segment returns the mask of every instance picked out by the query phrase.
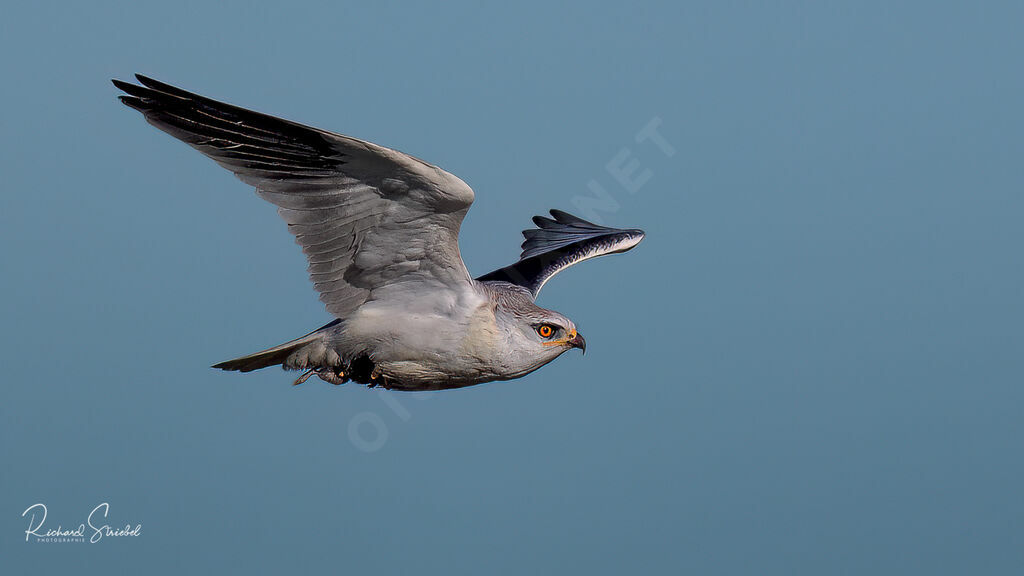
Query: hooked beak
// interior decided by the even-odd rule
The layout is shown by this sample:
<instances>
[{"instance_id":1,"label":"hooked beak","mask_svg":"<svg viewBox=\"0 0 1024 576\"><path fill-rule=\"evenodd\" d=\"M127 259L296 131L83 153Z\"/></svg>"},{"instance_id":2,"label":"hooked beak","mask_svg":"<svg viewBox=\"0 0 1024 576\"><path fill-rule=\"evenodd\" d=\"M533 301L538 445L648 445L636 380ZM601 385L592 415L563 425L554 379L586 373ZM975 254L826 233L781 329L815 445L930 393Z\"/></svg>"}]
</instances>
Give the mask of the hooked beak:
<instances>
[{"instance_id":1,"label":"hooked beak","mask_svg":"<svg viewBox=\"0 0 1024 576\"><path fill-rule=\"evenodd\" d=\"M585 355L586 346L586 342L583 336L576 331L572 336L567 342L571 347L579 348Z\"/></svg>"}]
</instances>

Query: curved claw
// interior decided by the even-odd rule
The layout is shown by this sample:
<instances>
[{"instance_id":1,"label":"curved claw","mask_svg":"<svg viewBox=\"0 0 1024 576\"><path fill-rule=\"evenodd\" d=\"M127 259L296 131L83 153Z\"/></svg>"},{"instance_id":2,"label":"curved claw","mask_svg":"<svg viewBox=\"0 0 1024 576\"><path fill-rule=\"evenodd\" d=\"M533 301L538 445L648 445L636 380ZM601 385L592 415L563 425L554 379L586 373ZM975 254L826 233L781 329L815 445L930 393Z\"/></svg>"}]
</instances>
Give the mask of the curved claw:
<instances>
[{"instance_id":1,"label":"curved claw","mask_svg":"<svg viewBox=\"0 0 1024 576\"><path fill-rule=\"evenodd\" d=\"M293 382L293 386L296 386L302 384L310 378L317 371L314 369L310 369L304 373Z\"/></svg>"}]
</instances>

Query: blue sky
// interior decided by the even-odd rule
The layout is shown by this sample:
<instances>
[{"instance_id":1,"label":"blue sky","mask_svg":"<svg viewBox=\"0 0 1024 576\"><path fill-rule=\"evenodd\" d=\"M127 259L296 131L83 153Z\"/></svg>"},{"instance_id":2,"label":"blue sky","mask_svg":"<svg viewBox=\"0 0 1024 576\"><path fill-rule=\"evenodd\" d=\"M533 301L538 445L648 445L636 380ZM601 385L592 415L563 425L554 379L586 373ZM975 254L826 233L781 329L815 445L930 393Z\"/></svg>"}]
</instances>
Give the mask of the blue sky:
<instances>
[{"instance_id":1,"label":"blue sky","mask_svg":"<svg viewBox=\"0 0 1024 576\"><path fill-rule=\"evenodd\" d=\"M722 4L435 6L192 2L168 4L10 6L0 26L2 116L0 213L4 384L0 398L0 556L17 571L192 572L492 573L905 574L1015 573L1024 568L1022 421L1022 148L1021 9L1013 4ZM513 261L529 218L552 208L586 213L614 226L644 228L649 237L630 254L585 263L551 280L538 303L572 317L588 341L588 355L569 354L524 379L429 395L395 394L312 381L298 388L279 370L227 375L208 366L298 336L330 320L305 277L305 261L273 209L225 171L118 104L110 80L140 72L215 98L400 149L460 175L478 194L462 230L461 251L472 273L480 274ZM26 507L45 502L51 523L77 526L100 503L109 502L109 522L142 524L141 535L86 544L25 542ZM630 187L613 173L629 165L643 185ZM654 121L661 141L637 137Z\"/></svg>"}]
</instances>

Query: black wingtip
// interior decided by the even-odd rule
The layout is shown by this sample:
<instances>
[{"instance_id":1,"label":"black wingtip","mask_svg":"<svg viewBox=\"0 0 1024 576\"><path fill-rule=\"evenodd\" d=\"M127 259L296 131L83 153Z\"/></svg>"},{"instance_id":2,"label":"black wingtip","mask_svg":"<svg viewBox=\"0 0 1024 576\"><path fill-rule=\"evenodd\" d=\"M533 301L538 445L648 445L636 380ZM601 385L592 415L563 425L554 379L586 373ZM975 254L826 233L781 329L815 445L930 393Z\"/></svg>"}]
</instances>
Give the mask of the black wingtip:
<instances>
[{"instance_id":1,"label":"black wingtip","mask_svg":"<svg viewBox=\"0 0 1024 576\"><path fill-rule=\"evenodd\" d=\"M542 216L534 216L532 219L533 223L540 229L547 229L558 228L560 223L556 220Z\"/></svg>"},{"instance_id":2,"label":"black wingtip","mask_svg":"<svg viewBox=\"0 0 1024 576\"><path fill-rule=\"evenodd\" d=\"M201 101L208 101L209 99L194 93L190 92L169 84L159 81L141 74L136 74L135 77L142 85L151 90L159 93L169 95L179 99Z\"/></svg>"},{"instance_id":3,"label":"black wingtip","mask_svg":"<svg viewBox=\"0 0 1024 576\"><path fill-rule=\"evenodd\" d=\"M570 220L581 220L575 217L568 213L561 210L555 209L550 209L549 212L553 218L557 221Z\"/></svg>"},{"instance_id":4,"label":"black wingtip","mask_svg":"<svg viewBox=\"0 0 1024 576\"><path fill-rule=\"evenodd\" d=\"M122 95L117 98L125 105L140 112L145 111L146 107L143 101L139 98L132 96L128 96Z\"/></svg>"},{"instance_id":5,"label":"black wingtip","mask_svg":"<svg viewBox=\"0 0 1024 576\"><path fill-rule=\"evenodd\" d=\"M580 227L599 228L601 226L564 211L556 209L551 209L549 212L558 223L571 226Z\"/></svg>"},{"instance_id":6,"label":"black wingtip","mask_svg":"<svg viewBox=\"0 0 1024 576\"><path fill-rule=\"evenodd\" d=\"M111 79L114 86L129 95L140 99L153 98L155 95L154 91L145 87L115 79ZM124 103L124 96L121 96L122 100Z\"/></svg>"},{"instance_id":7,"label":"black wingtip","mask_svg":"<svg viewBox=\"0 0 1024 576\"><path fill-rule=\"evenodd\" d=\"M117 88L125 92L130 92L128 91L132 89L137 87L135 85L118 79L111 79L112 84Z\"/></svg>"},{"instance_id":8,"label":"black wingtip","mask_svg":"<svg viewBox=\"0 0 1024 576\"><path fill-rule=\"evenodd\" d=\"M171 86L146 76L141 74L134 74L135 78L144 86L151 89L167 93L173 94L177 89Z\"/></svg>"}]
</instances>

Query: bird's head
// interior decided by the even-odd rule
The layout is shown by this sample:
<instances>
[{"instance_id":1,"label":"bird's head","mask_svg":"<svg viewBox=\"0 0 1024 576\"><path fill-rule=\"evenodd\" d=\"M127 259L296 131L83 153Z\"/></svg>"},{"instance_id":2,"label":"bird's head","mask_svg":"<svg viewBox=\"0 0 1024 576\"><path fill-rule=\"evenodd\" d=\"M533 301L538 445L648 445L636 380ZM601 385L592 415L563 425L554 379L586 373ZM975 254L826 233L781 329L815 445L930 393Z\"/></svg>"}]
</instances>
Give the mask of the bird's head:
<instances>
[{"instance_id":1,"label":"bird's head","mask_svg":"<svg viewBox=\"0 0 1024 576\"><path fill-rule=\"evenodd\" d=\"M573 322L560 314L544 309L545 314L542 318L537 318L532 322L528 320L525 324L521 323L520 328L525 330L530 337L534 339L536 344L548 350L558 350L556 355L574 348L579 348L585 354L586 344L584 337L577 330Z\"/></svg>"},{"instance_id":2,"label":"bird's head","mask_svg":"<svg viewBox=\"0 0 1024 576\"><path fill-rule=\"evenodd\" d=\"M585 352L586 342L574 323L562 314L536 306L530 297L523 298L502 298L495 310L495 315L498 322L504 329L507 341L505 352L505 359L509 370L516 375L522 375L537 369L573 348L577 348Z\"/></svg>"}]
</instances>

